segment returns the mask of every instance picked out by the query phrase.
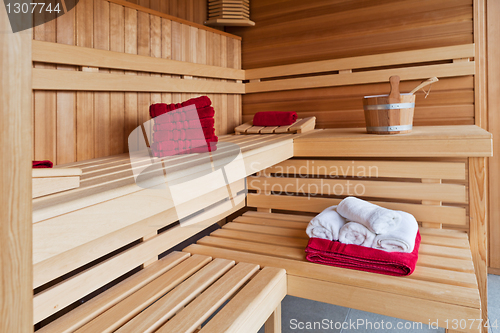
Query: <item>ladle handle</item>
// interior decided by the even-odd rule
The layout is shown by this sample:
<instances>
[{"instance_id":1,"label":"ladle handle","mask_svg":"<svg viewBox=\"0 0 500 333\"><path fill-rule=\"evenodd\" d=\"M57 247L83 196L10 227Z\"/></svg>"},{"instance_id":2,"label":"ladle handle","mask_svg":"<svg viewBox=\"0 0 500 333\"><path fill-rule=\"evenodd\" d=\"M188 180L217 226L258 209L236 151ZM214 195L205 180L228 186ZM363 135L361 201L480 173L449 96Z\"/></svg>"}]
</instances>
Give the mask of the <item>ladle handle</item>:
<instances>
[{"instance_id":1,"label":"ladle handle","mask_svg":"<svg viewBox=\"0 0 500 333\"><path fill-rule=\"evenodd\" d=\"M436 82L439 81L437 77L433 77L429 79L425 81L424 81L416 87L409 93L412 94L413 94L424 87L431 84Z\"/></svg>"},{"instance_id":2,"label":"ladle handle","mask_svg":"<svg viewBox=\"0 0 500 333\"><path fill-rule=\"evenodd\" d=\"M397 76L391 76L390 78L390 82L391 90L389 96L389 102L392 103L399 103L401 99L400 98L400 92L399 87L400 81L400 77L396 75Z\"/></svg>"}]
</instances>

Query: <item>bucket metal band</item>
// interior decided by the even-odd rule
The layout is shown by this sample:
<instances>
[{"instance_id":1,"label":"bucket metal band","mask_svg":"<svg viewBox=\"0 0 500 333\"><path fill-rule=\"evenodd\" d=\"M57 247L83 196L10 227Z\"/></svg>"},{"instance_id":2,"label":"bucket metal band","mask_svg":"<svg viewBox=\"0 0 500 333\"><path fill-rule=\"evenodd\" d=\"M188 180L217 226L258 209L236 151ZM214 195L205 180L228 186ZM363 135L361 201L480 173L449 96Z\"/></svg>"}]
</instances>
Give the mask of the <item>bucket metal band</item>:
<instances>
[{"instance_id":1,"label":"bucket metal band","mask_svg":"<svg viewBox=\"0 0 500 333\"><path fill-rule=\"evenodd\" d=\"M416 103L395 103L393 104L388 104L368 105L364 105L364 110L381 110L400 109L405 109L414 108L415 104Z\"/></svg>"},{"instance_id":2,"label":"bucket metal band","mask_svg":"<svg viewBox=\"0 0 500 333\"><path fill-rule=\"evenodd\" d=\"M397 126L391 126L371 127L367 127L367 131L372 132L390 132L411 130L413 125L399 125Z\"/></svg>"}]
</instances>

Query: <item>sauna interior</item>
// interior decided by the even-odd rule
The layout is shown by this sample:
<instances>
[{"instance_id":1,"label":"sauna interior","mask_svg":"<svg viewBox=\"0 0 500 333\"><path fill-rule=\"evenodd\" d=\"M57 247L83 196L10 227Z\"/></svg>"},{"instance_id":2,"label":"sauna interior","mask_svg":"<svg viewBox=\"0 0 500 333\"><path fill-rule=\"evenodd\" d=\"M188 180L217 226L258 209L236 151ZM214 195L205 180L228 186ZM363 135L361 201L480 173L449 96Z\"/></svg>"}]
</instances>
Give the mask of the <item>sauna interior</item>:
<instances>
[{"instance_id":1,"label":"sauna interior","mask_svg":"<svg viewBox=\"0 0 500 333\"><path fill-rule=\"evenodd\" d=\"M0 333L49 332L347 332L345 314L338 326L314 326L320 307L326 319L333 320L337 308L391 317L394 323L419 323L436 332L498 332L500 280L500 156L496 137L500 132L500 0L79 0L51 1L64 7L63 12L47 11L17 17L15 0L6 1L0 8L1 84ZM331 263L334 239L315 241L308 226L332 205L345 224L360 222L339 213L351 196L388 214L409 213L416 226L402 264L388 273L394 263L388 251L376 259L356 245L356 254L339 251ZM203 129L199 138L170 144L170 128L180 137L192 128ZM414 99L403 97L422 82L435 77L433 83L415 91ZM406 327L384 327L386 331L414 332ZM379 332L376 328L362 326L352 331ZM300 308L301 326L292 320ZM379 96L378 102L368 102L366 96ZM201 140L205 150L192 149Z\"/></svg>"}]
</instances>

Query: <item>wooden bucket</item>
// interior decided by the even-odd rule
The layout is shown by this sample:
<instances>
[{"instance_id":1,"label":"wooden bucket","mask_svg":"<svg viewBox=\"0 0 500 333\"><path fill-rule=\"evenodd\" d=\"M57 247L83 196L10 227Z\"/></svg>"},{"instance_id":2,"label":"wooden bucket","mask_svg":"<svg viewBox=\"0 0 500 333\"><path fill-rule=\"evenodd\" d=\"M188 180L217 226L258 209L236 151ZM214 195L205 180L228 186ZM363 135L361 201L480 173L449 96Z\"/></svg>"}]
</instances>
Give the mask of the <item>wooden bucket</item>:
<instances>
[{"instance_id":1,"label":"wooden bucket","mask_svg":"<svg viewBox=\"0 0 500 333\"><path fill-rule=\"evenodd\" d=\"M365 118L367 131L370 134L395 134L410 133L412 129L415 103L415 96L413 93L403 94L399 94L399 77L395 76L390 78L391 86L391 91L389 95L365 96L363 101Z\"/></svg>"}]
</instances>

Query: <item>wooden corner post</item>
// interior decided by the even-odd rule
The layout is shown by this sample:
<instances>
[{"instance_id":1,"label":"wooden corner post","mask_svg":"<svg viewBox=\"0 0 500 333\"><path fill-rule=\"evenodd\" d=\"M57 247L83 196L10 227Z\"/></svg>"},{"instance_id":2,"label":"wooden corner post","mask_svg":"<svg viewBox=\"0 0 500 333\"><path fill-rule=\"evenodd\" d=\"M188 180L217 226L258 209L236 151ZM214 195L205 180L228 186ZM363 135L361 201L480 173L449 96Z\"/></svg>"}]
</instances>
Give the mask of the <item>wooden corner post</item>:
<instances>
[{"instance_id":1,"label":"wooden corner post","mask_svg":"<svg viewBox=\"0 0 500 333\"><path fill-rule=\"evenodd\" d=\"M32 273L32 192L31 176L32 140L32 128L31 51L32 33L31 29L15 33L12 32L5 6L0 5L0 70L2 77L0 92L0 220L0 332L33 332L33 296Z\"/></svg>"},{"instance_id":2,"label":"wooden corner post","mask_svg":"<svg viewBox=\"0 0 500 333\"><path fill-rule=\"evenodd\" d=\"M482 157L469 158L469 196L470 218L469 234L470 244L481 300L481 311L484 324L488 320L487 311L487 250L488 246L487 229L488 208L487 197L487 179L486 158ZM483 332L487 332L488 329L483 327ZM472 319L482 319L480 318L469 318Z\"/></svg>"}]
</instances>

